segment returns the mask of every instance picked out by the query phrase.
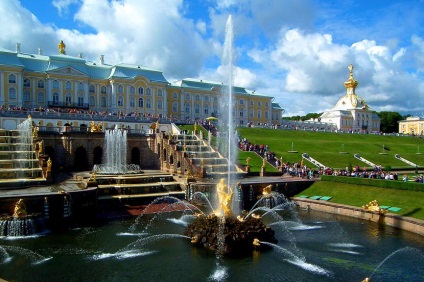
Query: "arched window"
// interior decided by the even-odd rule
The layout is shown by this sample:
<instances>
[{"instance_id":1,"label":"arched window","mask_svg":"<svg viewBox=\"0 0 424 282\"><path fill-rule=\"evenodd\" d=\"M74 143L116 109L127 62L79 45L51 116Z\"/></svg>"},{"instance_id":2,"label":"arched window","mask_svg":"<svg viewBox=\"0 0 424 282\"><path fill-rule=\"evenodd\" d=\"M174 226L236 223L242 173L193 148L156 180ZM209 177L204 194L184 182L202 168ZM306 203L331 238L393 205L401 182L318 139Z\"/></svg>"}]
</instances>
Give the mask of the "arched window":
<instances>
[{"instance_id":1,"label":"arched window","mask_svg":"<svg viewBox=\"0 0 424 282\"><path fill-rule=\"evenodd\" d=\"M163 90L162 89L158 89L158 95L159 97L163 96Z\"/></svg>"},{"instance_id":2,"label":"arched window","mask_svg":"<svg viewBox=\"0 0 424 282\"><path fill-rule=\"evenodd\" d=\"M144 88L143 87L139 87L138 89L138 93L139 95L143 95L144 93Z\"/></svg>"},{"instance_id":3,"label":"arched window","mask_svg":"<svg viewBox=\"0 0 424 282\"><path fill-rule=\"evenodd\" d=\"M10 87L9 90L9 94L8 92L9 99L15 100L16 98L16 89L14 87Z\"/></svg>"},{"instance_id":4,"label":"arched window","mask_svg":"<svg viewBox=\"0 0 424 282\"><path fill-rule=\"evenodd\" d=\"M65 89L67 90L71 90L72 88L72 83L70 81L66 81L65 85Z\"/></svg>"},{"instance_id":5,"label":"arched window","mask_svg":"<svg viewBox=\"0 0 424 282\"><path fill-rule=\"evenodd\" d=\"M134 86L130 86L129 89L130 94L135 94L135 87Z\"/></svg>"},{"instance_id":6,"label":"arched window","mask_svg":"<svg viewBox=\"0 0 424 282\"><path fill-rule=\"evenodd\" d=\"M158 100L158 109L162 109L163 107L163 101L162 100Z\"/></svg>"},{"instance_id":7,"label":"arched window","mask_svg":"<svg viewBox=\"0 0 424 282\"><path fill-rule=\"evenodd\" d=\"M250 109L250 118L253 118L254 116L254 109Z\"/></svg>"},{"instance_id":8,"label":"arched window","mask_svg":"<svg viewBox=\"0 0 424 282\"><path fill-rule=\"evenodd\" d=\"M215 95L214 100L214 102L218 102L218 99Z\"/></svg>"},{"instance_id":9,"label":"arched window","mask_svg":"<svg viewBox=\"0 0 424 282\"><path fill-rule=\"evenodd\" d=\"M37 86L39 87L37 88L44 88L44 81L42 80L38 80Z\"/></svg>"},{"instance_id":10,"label":"arched window","mask_svg":"<svg viewBox=\"0 0 424 282\"><path fill-rule=\"evenodd\" d=\"M91 93L95 93L95 85L91 84L90 84L89 88L89 92Z\"/></svg>"},{"instance_id":11,"label":"arched window","mask_svg":"<svg viewBox=\"0 0 424 282\"><path fill-rule=\"evenodd\" d=\"M176 99L178 99L178 93L176 92L173 93L173 98Z\"/></svg>"},{"instance_id":12,"label":"arched window","mask_svg":"<svg viewBox=\"0 0 424 282\"><path fill-rule=\"evenodd\" d=\"M151 108L151 101L152 100L148 99L146 101L146 108Z\"/></svg>"},{"instance_id":13,"label":"arched window","mask_svg":"<svg viewBox=\"0 0 424 282\"><path fill-rule=\"evenodd\" d=\"M132 97L130 99L130 107L135 107L135 99L136 98Z\"/></svg>"},{"instance_id":14,"label":"arched window","mask_svg":"<svg viewBox=\"0 0 424 282\"><path fill-rule=\"evenodd\" d=\"M118 85L118 91L117 89L118 93L122 94L124 91L123 86L122 85Z\"/></svg>"},{"instance_id":15,"label":"arched window","mask_svg":"<svg viewBox=\"0 0 424 282\"><path fill-rule=\"evenodd\" d=\"M28 78L24 78L24 87L30 87L31 86L30 83L30 79Z\"/></svg>"},{"instance_id":16,"label":"arched window","mask_svg":"<svg viewBox=\"0 0 424 282\"><path fill-rule=\"evenodd\" d=\"M10 74L8 78L9 83L13 84L16 83L16 76L14 74Z\"/></svg>"},{"instance_id":17,"label":"arched window","mask_svg":"<svg viewBox=\"0 0 424 282\"><path fill-rule=\"evenodd\" d=\"M204 107L204 113L205 115L209 115L209 107L210 106L206 105Z\"/></svg>"},{"instance_id":18,"label":"arched window","mask_svg":"<svg viewBox=\"0 0 424 282\"><path fill-rule=\"evenodd\" d=\"M143 98L139 98L138 101L138 107L143 108L144 106L144 102Z\"/></svg>"},{"instance_id":19,"label":"arched window","mask_svg":"<svg viewBox=\"0 0 424 282\"><path fill-rule=\"evenodd\" d=\"M151 90L152 89L148 88L146 90L146 95L150 96L151 94Z\"/></svg>"},{"instance_id":20,"label":"arched window","mask_svg":"<svg viewBox=\"0 0 424 282\"><path fill-rule=\"evenodd\" d=\"M102 86L101 89L101 94L106 94L106 86Z\"/></svg>"},{"instance_id":21,"label":"arched window","mask_svg":"<svg viewBox=\"0 0 424 282\"><path fill-rule=\"evenodd\" d=\"M106 106L107 108L107 98L106 97L102 97L101 100L101 107L105 108Z\"/></svg>"},{"instance_id":22,"label":"arched window","mask_svg":"<svg viewBox=\"0 0 424 282\"><path fill-rule=\"evenodd\" d=\"M265 118L268 118L269 116L269 115L268 111L265 111Z\"/></svg>"},{"instance_id":23,"label":"arched window","mask_svg":"<svg viewBox=\"0 0 424 282\"><path fill-rule=\"evenodd\" d=\"M59 103L59 95L56 91L54 94L53 92L53 105L58 105Z\"/></svg>"},{"instance_id":24,"label":"arched window","mask_svg":"<svg viewBox=\"0 0 424 282\"><path fill-rule=\"evenodd\" d=\"M257 113L257 117L260 118L262 117L260 109Z\"/></svg>"},{"instance_id":25,"label":"arched window","mask_svg":"<svg viewBox=\"0 0 424 282\"><path fill-rule=\"evenodd\" d=\"M253 106L254 105L254 101L252 101L254 100L250 101L250 105Z\"/></svg>"},{"instance_id":26,"label":"arched window","mask_svg":"<svg viewBox=\"0 0 424 282\"><path fill-rule=\"evenodd\" d=\"M242 117L244 116L244 109L240 109L239 116Z\"/></svg>"},{"instance_id":27,"label":"arched window","mask_svg":"<svg viewBox=\"0 0 424 282\"><path fill-rule=\"evenodd\" d=\"M23 101L26 102L30 102L31 100L31 96L29 91L25 91L23 95Z\"/></svg>"},{"instance_id":28,"label":"arched window","mask_svg":"<svg viewBox=\"0 0 424 282\"><path fill-rule=\"evenodd\" d=\"M173 112L177 112L178 110L178 102L173 102L172 105L172 110Z\"/></svg>"},{"instance_id":29,"label":"arched window","mask_svg":"<svg viewBox=\"0 0 424 282\"><path fill-rule=\"evenodd\" d=\"M244 104L244 100L240 99L239 104L242 105Z\"/></svg>"},{"instance_id":30,"label":"arched window","mask_svg":"<svg viewBox=\"0 0 424 282\"><path fill-rule=\"evenodd\" d=\"M196 95L195 99L197 100L195 101L200 101L200 96L198 95Z\"/></svg>"},{"instance_id":31,"label":"arched window","mask_svg":"<svg viewBox=\"0 0 424 282\"><path fill-rule=\"evenodd\" d=\"M118 101L118 106L123 106L124 102L124 100L123 96L119 96L118 99L117 103Z\"/></svg>"},{"instance_id":32,"label":"arched window","mask_svg":"<svg viewBox=\"0 0 424 282\"><path fill-rule=\"evenodd\" d=\"M195 113L198 114L200 113L200 105L196 103L195 106Z\"/></svg>"},{"instance_id":33,"label":"arched window","mask_svg":"<svg viewBox=\"0 0 424 282\"><path fill-rule=\"evenodd\" d=\"M52 84L52 88L56 89L59 88L59 84L58 80L54 80Z\"/></svg>"},{"instance_id":34,"label":"arched window","mask_svg":"<svg viewBox=\"0 0 424 282\"><path fill-rule=\"evenodd\" d=\"M268 107L269 105L269 103L267 102L265 102L265 106Z\"/></svg>"},{"instance_id":35,"label":"arched window","mask_svg":"<svg viewBox=\"0 0 424 282\"><path fill-rule=\"evenodd\" d=\"M94 96L90 96L89 99L90 106L95 106L95 97Z\"/></svg>"},{"instance_id":36,"label":"arched window","mask_svg":"<svg viewBox=\"0 0 424 282\"><path fill-rule=\"evenodd\" d=\"M70 106L72 102L72 96L69 92L68 94L67 92L65 101L67 106Z\"/></svg>"},{"instance_id":37,"label":"arched window","mask_svg":"<svg viewBox=\"0 0 424 282\"><path fill-rule=\"evenodd\" d=\"M204 98L205 101L209 101L209 96L207 94Z\"/></svg>"},{"instance_id":38,"label":"arched window","mask_svg":"<svg viewBox=\"0 0 424 282\"><path fill-rule=\"evenodd\" d=\"M84 96L83 95L79 95L78 98L78 106L80 106L80 107L84 105Z\"/></svg>"},{"instance_id":39,"label":"arched window","mask_svg":"<svg viewBox=\"0 0 424 282\"><path fill-rule=\"evenodd\" d=\"M185 97L186 100L190 100L190 94L186 94Z\"/></svg>"},{"instance_id":40,"label":"arched window","mask_svg":"<svg viewBox=\"0 0 424 282\"><path fill-rule=\"evenodd\" d=\"M82 82L81 81L78 85L78 89L79 91L83 91L84 90L84 86Z\"/></svg>"},{"instance_id":41,"label":"arched window","mask_svg":"<svg viewBox=\"0 0 424 282\"><path fill-rule=\"evenodd\" d=\"M37 98L38 103L44 103L44 93L43 92L39 92Z\"/></svg>"},{"instance_id":42,"label":"arched window","mask_svg":"<svg viewBox=\"0 0 424 282\"><path fill-rule=\"evenodd\" d=\"M186 113L190 113L190 105L191 104L187 103L185 105L185 111Z\"/></svg>"},{"instance_id":43,"label":"arched window","mask_svg":"<svg viewBox=\"0 0 424 282\"><path fill-rule=\"evenodd\" d=\"M258 107L261 107L261 101L258 101L257 103Z\"/></svg>"}]
</instances>

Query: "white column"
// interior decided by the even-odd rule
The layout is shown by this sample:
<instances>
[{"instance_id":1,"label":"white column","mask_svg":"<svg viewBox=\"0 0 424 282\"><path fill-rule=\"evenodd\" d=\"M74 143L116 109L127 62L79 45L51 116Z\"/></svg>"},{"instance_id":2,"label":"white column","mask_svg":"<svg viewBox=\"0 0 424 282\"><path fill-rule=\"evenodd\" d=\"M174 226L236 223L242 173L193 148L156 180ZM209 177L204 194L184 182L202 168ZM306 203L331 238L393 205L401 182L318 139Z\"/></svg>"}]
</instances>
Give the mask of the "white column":
<instances>
[{"instance_id":1,"label":"white column","mask_svg":"<svg viewBox=\"0 0 424 282\"><path fill-rule=\"evenodd\" d=\"M4 98L5 96L5 89L4 76L4 72L0 72L0 83L1 81L0 86L0 106L2 106L5 102Z\"/></svg>"},{"instance_id":2,"label":"white column","mask_svg":"<svg viewBox=\"0 0 424 282\"><path fill-rule=\"evenodd\" d=\"M155 96L156 94L155 93L157 89L155 88L151 88L151 89L152 105L151 103L153 111L152 115L155 116L156 116L158 112L157 111L157 106L155 102L156 101Z\"/></svg>"},{"instance_id":3,"label":"white column","mask_svg":"<svg viewBox=\"0 0 424 282\"><path fill-rule=\"evenodd\" d=\"M18 107L23 106L23 84L22 73L19 73L17 76L17 105Z\"/></svg>"},{"instance_id":4,"label":"white column","mask_svg":"<svg viewBox=\"0 0 424 282\"><path fill-rule=\"evenodd\" d=\"M78 96L79 81L78 83L78 81L74 81L74 93L72 98L70 99L72 100L71 103L75 103Z\"/></svg>"},{"instance_id":5,"label":"white column","mask_svg":"<svg viewBox=\"0 0 424 282\"><path fill-rule=\"evenodd\" d=\"M126 113L127 115L130 111L130 93L129 89L130 85L125 85L124 89L126 96Z\"/></svg>"},{"instance_id":6,"label":"white column","mask_svg":"<svg viewBox=\"0 0 424 282\"><path fill-rule=\"evenodd\" d=\"M32 77L28 79L30 79L31 91L31 100L32 108L35 108L37 106L38 102L38 93L36 91L36 85L35 78Z\"/></svg>"},{"instance_id":7,"label":"white column","mask_svg":"<svg viewBox=\"0 0 424 282\"><path fill-rule=\"evenodd\" d=\"M53 101L51 90L52 88L52 82L50 78L46 77L46 84L45 82L46 88L46 100L47 100L45 104L46 105L48 106L48 102L51 101ZM38 80L37 83L38 85Z\"/></svg>"},{"instance_id":8,"label":"white column","mask_svg":"<svg viewBox=\"0 0 424 282\"><path fill-rule=\"evenodd\" d=\"M115 112L116 110L116 89L114 81L110 81L111 88L110 99L110 108L112 112Z\"/></svg>"},{"instance_id":9,"label":"white column","mask_svg":"<svg viewBox=\"0 0 424 282\"><path fill-rule=\"evenodd\" d=\"M84 103L89 103L89 83L90 82L86 81L84 87Z\"/></svg>"},{"instance_id":10,"label":"white column","mask_svg":"<svg viewBox=\"0 0 424 282\"><path fill-rule=\"evenodd\" d=\"M163 97L163 115L166 117L168 117L168 92L166 91L166 87L165 89L162 89Z\"/></svg>"}]
</instances>

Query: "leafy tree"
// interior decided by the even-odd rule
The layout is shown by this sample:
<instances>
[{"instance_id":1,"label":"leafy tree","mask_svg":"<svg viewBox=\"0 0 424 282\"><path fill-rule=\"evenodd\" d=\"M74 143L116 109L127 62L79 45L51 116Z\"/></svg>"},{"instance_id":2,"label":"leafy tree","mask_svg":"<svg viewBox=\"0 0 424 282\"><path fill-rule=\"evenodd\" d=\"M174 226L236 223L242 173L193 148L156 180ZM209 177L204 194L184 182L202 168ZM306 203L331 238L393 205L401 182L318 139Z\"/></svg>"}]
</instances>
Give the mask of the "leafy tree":
<instances>
[{"instance_id":1,"label":"leafy tree","mask_svg":"<svg viewBox=\"0 0 424 282\"><path fill-rule=\"evenodd\" d=\"M380 130L383 132L387 133L398 132L399 127L398 125L398 121L403 120L403 117L397 112L382 111L382 112L377 113L381 120L380 125Z\"/></svg>"}]
</instances>

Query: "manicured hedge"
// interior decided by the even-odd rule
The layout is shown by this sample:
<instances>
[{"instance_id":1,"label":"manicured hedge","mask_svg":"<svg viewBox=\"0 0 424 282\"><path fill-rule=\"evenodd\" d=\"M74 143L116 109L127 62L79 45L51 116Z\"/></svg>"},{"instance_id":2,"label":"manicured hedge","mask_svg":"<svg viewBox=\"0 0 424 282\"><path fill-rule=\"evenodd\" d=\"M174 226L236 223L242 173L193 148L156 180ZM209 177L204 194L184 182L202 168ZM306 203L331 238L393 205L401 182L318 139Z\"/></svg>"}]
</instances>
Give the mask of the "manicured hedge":
<instances>
[{"instance_id":1,"label":"manicured hedge","mask_svg":"<svg viewBox=\"0 0 424 282\"><path fill-rule=\"evenodd\" d=\"M424 184L415 182L405 182L401 180L396 180L398 181L393 180L373 179L357 177L333 176L326 175L322 175L321 178L322 181L336 182L341 183L361 185L372 186L382 188L386 188L402 190L406 190L424 192Z\"/></svg>"}]
</instances>

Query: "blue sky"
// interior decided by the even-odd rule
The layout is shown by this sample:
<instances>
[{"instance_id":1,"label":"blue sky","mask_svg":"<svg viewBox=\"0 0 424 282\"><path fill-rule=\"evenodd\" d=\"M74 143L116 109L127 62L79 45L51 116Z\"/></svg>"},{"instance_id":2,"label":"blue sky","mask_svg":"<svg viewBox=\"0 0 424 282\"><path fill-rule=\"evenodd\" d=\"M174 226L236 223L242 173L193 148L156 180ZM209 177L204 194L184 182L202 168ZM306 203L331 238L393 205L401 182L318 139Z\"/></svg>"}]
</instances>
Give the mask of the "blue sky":
<instances>
[{"instance_id":1,"label":"blue sky","mask_svg":"<svg viewBox=\"0 0 424 282\"><path fill-rule=\"evenodd\" d=\"M35 54L40 47L44 55L57 54L57 44L61 39L67 44L67 55L77 56L81 52L87 61L97 61L101 54L105 56L105 62L109 64L127 63L138 64L161 70L169 81L190 77L225 82L221 59L226 20L231 13L234 21L236 66L235 83L264 95L273 96L285 111L285 116L302 115L312 112L320 112L332 108L345 92L343 83L348 77L347 66L352 63L355 67L354 74L359 83L356 93L365 99L372 109L378 111L397 111L403 113L420 114L424 113L424 75L424 0L355 0L200 0L196 1L168 0L56 0L52 1L12 0L0 2L0 47L13 50L17 42L21 43L21 51Z\"/></svg>"}]
</instances>

